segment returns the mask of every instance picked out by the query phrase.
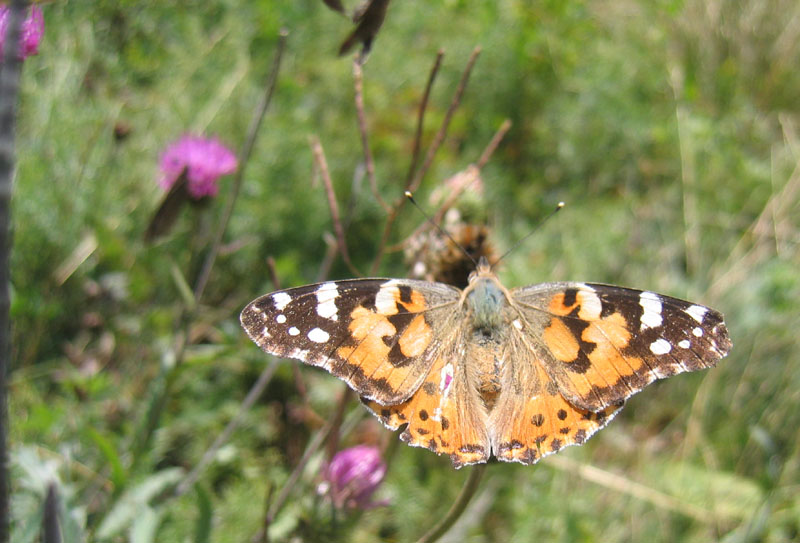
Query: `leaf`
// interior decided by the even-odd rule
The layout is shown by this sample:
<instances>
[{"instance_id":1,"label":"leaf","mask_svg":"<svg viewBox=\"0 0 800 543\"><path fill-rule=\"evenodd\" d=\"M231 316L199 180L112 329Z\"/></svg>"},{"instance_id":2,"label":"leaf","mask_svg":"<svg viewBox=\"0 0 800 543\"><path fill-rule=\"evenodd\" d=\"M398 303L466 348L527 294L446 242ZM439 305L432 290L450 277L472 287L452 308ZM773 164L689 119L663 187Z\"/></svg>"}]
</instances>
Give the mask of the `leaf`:
<instances>
[{"instance_id":1,"label":"leaf","mask_svg":"<svg viewBox=\"0 0 800 543\"><path fill-rule=\"evenodd\" d=\"M64 466L60 461L53 459L43 459L35 448L23 446L14 450L11 457L17 487L12 498L13 522L12 538L14 542L33 543L41 539L43 522L48 495L50 499L48 516L52 519L53 515L57 516L57 524L64 541L80 542L85 540L86 515L84 506L71 506L71 497L74 493L71 487L62 483L57 472Z\"/></svg>"},{"instance_id":2,"label":"leaf","mask_svg":"<svg viewBox=\"0 0 800 543\"><path fill-rule=\"evenodd\" d=\"M16 450L12 455L12 462L16 468L21 470L22 474L18 479L18 483L20 487L33 493L40 497L44 497L51 482L58 479L58 474L57 472L59 465L58 461L51 459L42 459L34 447L24 446Z\"/></svg>"},{"instance_id":3,"label":"leaf","mask_svg":"<svg viewBox=\"0 0 800 543\"><path fill-rule=\"evenodd\" d=\"M133 523L130 530L130 539L131 543L151 543L155 541L156 532L163 514L162 509L157 509L147 506L143 506L136 518L136 522Z\"/></svg>"},{"instance_id":4,"label":"leaf","mask_svg":"<svg viewBox=\"0 0 800 543\"><path fill-rule=\"evenodd\" d=\"M88 437L96 445L103 455L103 456L110 465L111 469L111 479L115 489L120 489L124 488L127 481L127 473L118 454L111 441L99 432L94 427L87 427L85 430Z\"/></svg>"},{"instance_id":5,"label":"leaf","mask_svg":"<svg viewBox=\"0 0 800 543\"><path fill-rule=\"evenodd\" d=\"M210 497L206 489L197 483L195 486L197 496L198 514L195 529L195 535L194 539L195 543L206 543L210 541L210 535L212 526L212 522L213 511Z\"/></svg>"},{"instance_id":6,"label":"leaf","mask_svg":"<svg viewBox=\"0 0 800 543\"><path fill-rule=\"evenodd\" d=\"M328 6L331 10L336 11L340 13L345 14L345 9L341 1L342 0L323 0L326 6Z\"/></svg>"},{"instance_id":7,"label":"leaf","mask_svg":"<svg viewBox=\"0 0 800 543\"><path fill-rule=\"evenodd\" d=\"M42 515L43 509L36 504L32 504L29 496L24 496L23 499L15 497L14 517L15 523L11 533L13 540L19 543L33 543L38 541L42 524Z\"/></svg>"},{"instance_id":8,"label":"leaf","mask_svg":"<svg viewBox=\"0 0 800 543\"><path fill-rule=\"evenodd\" d=\"M367 54L371 48L373 41L380 29L384 21L388 6L390 0L372 0L363 12L356 14L354 18L357 23L356 27L348 37L344 41L340 47L339 56L345 55L359 42L363 43L362 52L362 56Z\"/></svg>"},{"instance_id":9,"label":"leaf","mask_svg":"<svg viewBox=\"0 0 800 543\"><path fill-rule=\"evenodd\" d=\"M688 504L713 512L716 516L732 518L749 518L764 501L764 491L753 480L733 473L711 470L704 467L681 463L669 463L653 466L650 471L651 478L655 481L653 485Z\"/></svg>"},{"instance_id":10,"label":"leaf","mask_svg":"<svg viewBox=\"0 0 800 543\"><path fill-rule=\"evenodd\" d=\"M188 309L194 308L197 300L195 299L193 291L185 277L178 266L173 262L170 267L170 271L173 279L184 302Z\"/></svg>"},{"instance_id":11,"label":"leaf","mask_svg":"<svg viewBox=\"0 0 800 543\"><path fill-rule=\"evenodd\" d=\"M178 217L180 211L189 200L187 171L185 169L165 195L151 219L146 230L144 237L145 241L150 244L169 233L173 227Z\"/></svg>"},{"instance_id":12,"label":"leaf","mask_svg":"<svg viewBox=\"0 0 800 543\"><path fill-rule=\"evenodd\" d=\"M151 500L176 483L183 477L183 471L179 468L171 468L159 472L127 491L119 498L102 522L98 530L98 539L108 538L118 534L132 524L134 520L138 523L142 520L141 515L148 514L146 510L152 510L149 504Z\"/></svg>"},{"instance_id":13,"label":"leaf","mask_svg":"<svg viewBox=\"0 0 800 543\"><path fill-rule=\"evenodd\" d=\"M83 507L69 509L65 499L58 500L58 509L59 523L62 537L64 542L73 542L78 543L86 540L85 525L86 525L85 510ZM60 493L63 487L59 487Z\"/></svg>"}]
</instances>

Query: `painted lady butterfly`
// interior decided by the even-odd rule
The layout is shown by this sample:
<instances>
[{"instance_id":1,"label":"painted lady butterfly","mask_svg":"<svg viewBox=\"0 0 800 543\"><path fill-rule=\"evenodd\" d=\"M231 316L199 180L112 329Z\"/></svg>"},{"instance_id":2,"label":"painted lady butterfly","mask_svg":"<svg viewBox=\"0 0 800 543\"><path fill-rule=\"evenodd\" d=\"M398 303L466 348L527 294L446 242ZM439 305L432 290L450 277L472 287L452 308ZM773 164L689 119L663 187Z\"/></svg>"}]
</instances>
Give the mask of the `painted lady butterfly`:
<instances>
[{"instance_id":1,"label":"painted lady butterfly","mask_svg":"<svg viewBox=\"0 0 800 543\"><path fill-rule=\"evenodd\" d=\"M463 291L445 284L407 279L361 279L327 282L274 292L256 299L243 310L240 321L250 337L266 352L320 366L341 379L362 396L363 403L391 430L406 424L400 438L411 445L449 454L455 467L485 462L493 455L501 460L530 464L569 445L581 444L619 412L625 400L653 381L682 372L709 368L730 351L731 343L721 314L707 307L649 292L607 285L566 282L541 284L506 290L484 258Z\"/></svg>"}]
</instances>

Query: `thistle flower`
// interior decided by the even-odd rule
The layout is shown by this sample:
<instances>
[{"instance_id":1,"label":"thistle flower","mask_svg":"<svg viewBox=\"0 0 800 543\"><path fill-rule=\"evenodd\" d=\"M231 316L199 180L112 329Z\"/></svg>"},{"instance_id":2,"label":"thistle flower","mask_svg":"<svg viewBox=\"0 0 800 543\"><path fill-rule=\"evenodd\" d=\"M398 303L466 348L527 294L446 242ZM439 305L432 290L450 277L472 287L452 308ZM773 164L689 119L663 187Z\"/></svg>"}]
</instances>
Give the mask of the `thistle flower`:
<instances>
[{"instance_id":1,"label":"thistle flower","mask_svg":"<svg viewBox=\"0 0 800 543\"><path fill-rule=\"evenodd\" d=\"M372 496L386 475L386 466L381 458L379 448L372 446L360 445L337 452L323 470L323 481L319 486L318 491L322 494L327 494L337 508L366 509L387 504L384 502L372 502Z\"/></svg>"},{"instance_id":2,"label":"thistle flower","mask_svg":"<svg viewBox=\"0 0 800 543\"><path fill-rule=\"evenodd\" d=\"M209 196L215 196L218 192L218 181L220 177L234 172L239 165L233 152L225 146L216 138L206 138L189 135L185 135L176 142L170 145L161 156L160 167L162 175L158 183L166 190L170 190L174 184L185 170L187 181L187 189L190 196L195 199L199 199Z\"/></svg>"},{"instance_id":3,"label":"thistle flower","mask_svg":"<svg viewBox=\"0 0 800 543\"><path fill-rule=\"evenodd\" d=\"M21 60L31 55L38 54L38 46L44 31L44 20L42 11L40 7L34 5L31 8L28 16L23 23L20 32L20 39L18 55ZM0 58L2 58L9 20L10 11L8 6L2 5L0 8Z\"/></svg>"}]
</instances>

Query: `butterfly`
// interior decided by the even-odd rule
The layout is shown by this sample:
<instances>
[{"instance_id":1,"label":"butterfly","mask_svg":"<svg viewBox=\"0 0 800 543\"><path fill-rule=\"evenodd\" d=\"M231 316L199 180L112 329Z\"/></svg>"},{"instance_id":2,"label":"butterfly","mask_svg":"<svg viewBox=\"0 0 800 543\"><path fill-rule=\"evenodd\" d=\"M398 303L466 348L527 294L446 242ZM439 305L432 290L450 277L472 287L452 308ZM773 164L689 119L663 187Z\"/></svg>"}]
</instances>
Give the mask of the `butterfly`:
<instances>
[{"instance_id":1,"label":"butterfly","mask_svg":"<svg viewBox=\"0 0 800 543\"><path fill-rule=\"evenodd\" d=\"M455 468L496 459L531 464L569 445L581 444L616 415L627 399L657 379L714 366L732 346L722 315L708 307L650 292L603 284L555 282L508 289L502 285L486 259L482 258L464 290L443 283L406 279L369 278L326 282L272 292L251 302L241 313L241 322L249 337L268 353L321 367L346 382L361 398L366 407L393 431L404 425L401 440L449 456Z\"/></svg>"}]
</instances>

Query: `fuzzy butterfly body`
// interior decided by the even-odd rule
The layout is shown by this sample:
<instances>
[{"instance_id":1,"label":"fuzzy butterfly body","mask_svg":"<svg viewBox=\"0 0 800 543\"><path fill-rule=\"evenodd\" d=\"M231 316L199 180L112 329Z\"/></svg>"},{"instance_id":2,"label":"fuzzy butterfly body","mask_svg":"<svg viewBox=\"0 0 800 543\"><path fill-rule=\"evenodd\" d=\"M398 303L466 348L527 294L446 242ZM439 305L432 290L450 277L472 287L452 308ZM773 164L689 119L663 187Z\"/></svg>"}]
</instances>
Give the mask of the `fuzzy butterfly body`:
<instances>
[{"instance_id":1,"label":"fuzzy butterfly body","mask_svg":"<svg viewBox=\"0 0 800 543\"><path fill-rule=\"evenodd\" d=\"M410 445L425 447L439 454L449 454L455 467L487 461L490 457L529 464L568 445L581 444L619 412L625 400L655 380L675 374L714 366L732 347L721 313L703 306L649 292L607 285L570 282L547 283L506 290L483 259L464 290L441 283L404 279L362 279L327 282L274 292L256 299L243 310L240 321L252 340L268 353L319 366L343 380L360 395L364 404L391 430L406 426L400 437Z\"/></svg>"}]
</instances>

